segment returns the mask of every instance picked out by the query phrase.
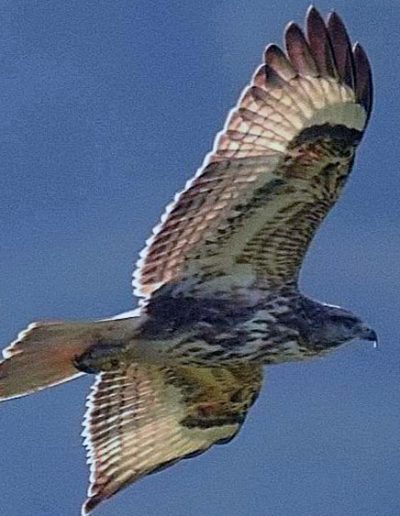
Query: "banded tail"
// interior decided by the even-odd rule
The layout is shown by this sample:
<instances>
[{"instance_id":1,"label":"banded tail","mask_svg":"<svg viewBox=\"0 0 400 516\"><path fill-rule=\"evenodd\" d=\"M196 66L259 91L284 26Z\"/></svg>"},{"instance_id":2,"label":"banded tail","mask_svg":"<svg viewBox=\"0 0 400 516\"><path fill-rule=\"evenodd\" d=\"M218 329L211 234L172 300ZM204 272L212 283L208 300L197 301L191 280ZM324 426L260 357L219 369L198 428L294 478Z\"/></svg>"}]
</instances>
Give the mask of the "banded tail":
<instances>
[{"instance_id":1,"label":"banded tail","mask_svg":"<svg viewBox=\"0 0 400 516\"><path fill-rule=\"evenodd\" d=\"M114 320L90 322L54 322L34 323L28 326L9 347L3 350L4 360L0 362L0 401L20 397L73 379L83 374L75 365L76 359L81 356L92 346L99 343L116 344L126 339L128 332L132 332L132 319L122 319Z\"/></svg>"}]
</instances>

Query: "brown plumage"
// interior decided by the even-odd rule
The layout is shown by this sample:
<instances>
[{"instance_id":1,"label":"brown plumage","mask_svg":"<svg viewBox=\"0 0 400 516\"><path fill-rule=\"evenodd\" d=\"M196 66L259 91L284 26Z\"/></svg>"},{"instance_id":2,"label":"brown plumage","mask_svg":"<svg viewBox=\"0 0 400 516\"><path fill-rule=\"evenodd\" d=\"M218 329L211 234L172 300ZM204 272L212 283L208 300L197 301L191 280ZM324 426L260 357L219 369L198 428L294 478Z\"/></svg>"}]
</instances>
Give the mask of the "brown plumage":
<instances>
[{"instance_id":1,"label":"brown plumage","mask_svg":"<svg viewBox=\"0 0 400 516\"><path fill-rule=\"evenodd\" d=\"M6 349L0 367L0 398L11 399L69 380L85 372L97 374L85 418L85 443L91 468L90 492L81 514L87 514L105 499L143 476L232 439L239 430L262 385L262 365L302 359L324 353L355 338L376 339L376 333L352 313L308 299L298 291L297 282L299 271L309 244L319 226L339 196L352 167L356 150L370 117L372 105L372 79L367 57L359 43L352 47L343 23L335 12L325 22L315 8L308 9L305 33L293 22L285 30L285 51L273 44L266 48L263 63L256 71L226 121L202 167L171 204L151 237L135 272L136 293L144 298L134 318L86 323L35 324L22 334L17 342Z\"/></svg>"}]
</instances>

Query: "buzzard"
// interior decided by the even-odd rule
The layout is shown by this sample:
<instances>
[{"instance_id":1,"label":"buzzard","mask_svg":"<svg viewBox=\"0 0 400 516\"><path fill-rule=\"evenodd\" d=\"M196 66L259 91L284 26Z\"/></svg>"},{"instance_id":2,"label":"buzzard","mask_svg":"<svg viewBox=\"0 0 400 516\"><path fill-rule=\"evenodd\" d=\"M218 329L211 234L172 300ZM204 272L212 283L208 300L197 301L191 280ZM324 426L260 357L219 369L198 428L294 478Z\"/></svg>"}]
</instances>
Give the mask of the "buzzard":
<instances>
[{"instance_id":1,"label":"buzzard","mask_svg":"<svg viewBox=\"0 0 400 516\"><path fill-rule=\"evenodd\" d=\"M376 340L376 333L358 317L343 308L320 303L305 296L298 289L299 270L312 237L339 196L353 166L356 151L371 114L372 100L371 70L363 48L357 43L352 47L341 17L332 12L325 21L313 6L307 12L304 32L296 23L290 23L284 32L285 50L273 44L266 48L263 62L240 97L199 170L169 206L143 252L134 275L134 285L141 300L134 316L91 322L32 323L3 353L4 359L0 364L0 399L5 400L29 394L86 374L96 374L84 421L84 436L91 470L89 494L81 512L88 515L96 506L139 478L187 458L202 453L215 444L227 443L237 434L261 388L264 365L301 360L324 354L354 339Z\"/></svg>"}]
</instances>

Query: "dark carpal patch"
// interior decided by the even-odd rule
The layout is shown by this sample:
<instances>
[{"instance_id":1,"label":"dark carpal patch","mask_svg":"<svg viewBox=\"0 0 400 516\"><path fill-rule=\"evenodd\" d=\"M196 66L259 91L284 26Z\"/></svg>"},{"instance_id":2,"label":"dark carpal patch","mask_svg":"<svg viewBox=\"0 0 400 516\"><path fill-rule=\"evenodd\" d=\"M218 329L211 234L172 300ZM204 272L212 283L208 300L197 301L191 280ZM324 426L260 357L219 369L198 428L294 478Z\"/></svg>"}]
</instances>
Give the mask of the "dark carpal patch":
<instances>
[{"instance_id":1,"label":"dark carpal patch","mask_svg":"<svg viewBox=\"0 0 400 516\"><path fill-rule=\"evenodd\" d=\"M313 125L302 130L292 143L291 146L295 146L299 144L308 143L314 140L329 139L342 141L347 146L351 146L359 144L364 133L353 128L349 128L342 124L332 125L328 123L320 125Z\"/></svg>"}]
</instances>

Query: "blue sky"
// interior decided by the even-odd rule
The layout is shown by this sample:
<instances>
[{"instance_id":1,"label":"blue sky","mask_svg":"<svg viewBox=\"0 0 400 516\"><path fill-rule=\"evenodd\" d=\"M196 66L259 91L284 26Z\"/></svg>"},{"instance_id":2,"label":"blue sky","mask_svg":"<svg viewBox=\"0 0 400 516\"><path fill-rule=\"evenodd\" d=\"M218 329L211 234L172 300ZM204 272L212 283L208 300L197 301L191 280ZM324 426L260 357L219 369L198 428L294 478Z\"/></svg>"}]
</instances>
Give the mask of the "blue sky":
<instances>
[{"instance_id":1,"label":"blue sky","mask_svg":"<svg viewBox=\"0 0 400 516\"><path fill-rule=\"evenodd\" d=\"M6 344L33 319L88 319L111 315L132 307L130 276L134 261L165 205L201 163L225 117L259 61L265 44L280 41L283 27L291 18L302 22L307 3L297 0L185 1L38 1L4 0L0 4L0 221L0 342ZM270 367L262 394L238 438L230 444L137 483L98 510L99 516L187 516L267 516L395 516L400 514L399 381L399 334L400 234L398 114L400 11L397 1L320 1L317 6L325 13L333 6L343 17L353 38L359 40L368 51L375 74L376 101L371 123L346 192L313 243L302 276L302 288L312 296L350 308L370 322L380 334L380 348L375 351L369 343L355 343L328 358L304 364ZM1 488L0 513L9 516L69 516L77 514L87 486L87 470L80 435L84 403L91 377L0 406L1 447L0 452Z\"/></svg>"}]
</instances>

